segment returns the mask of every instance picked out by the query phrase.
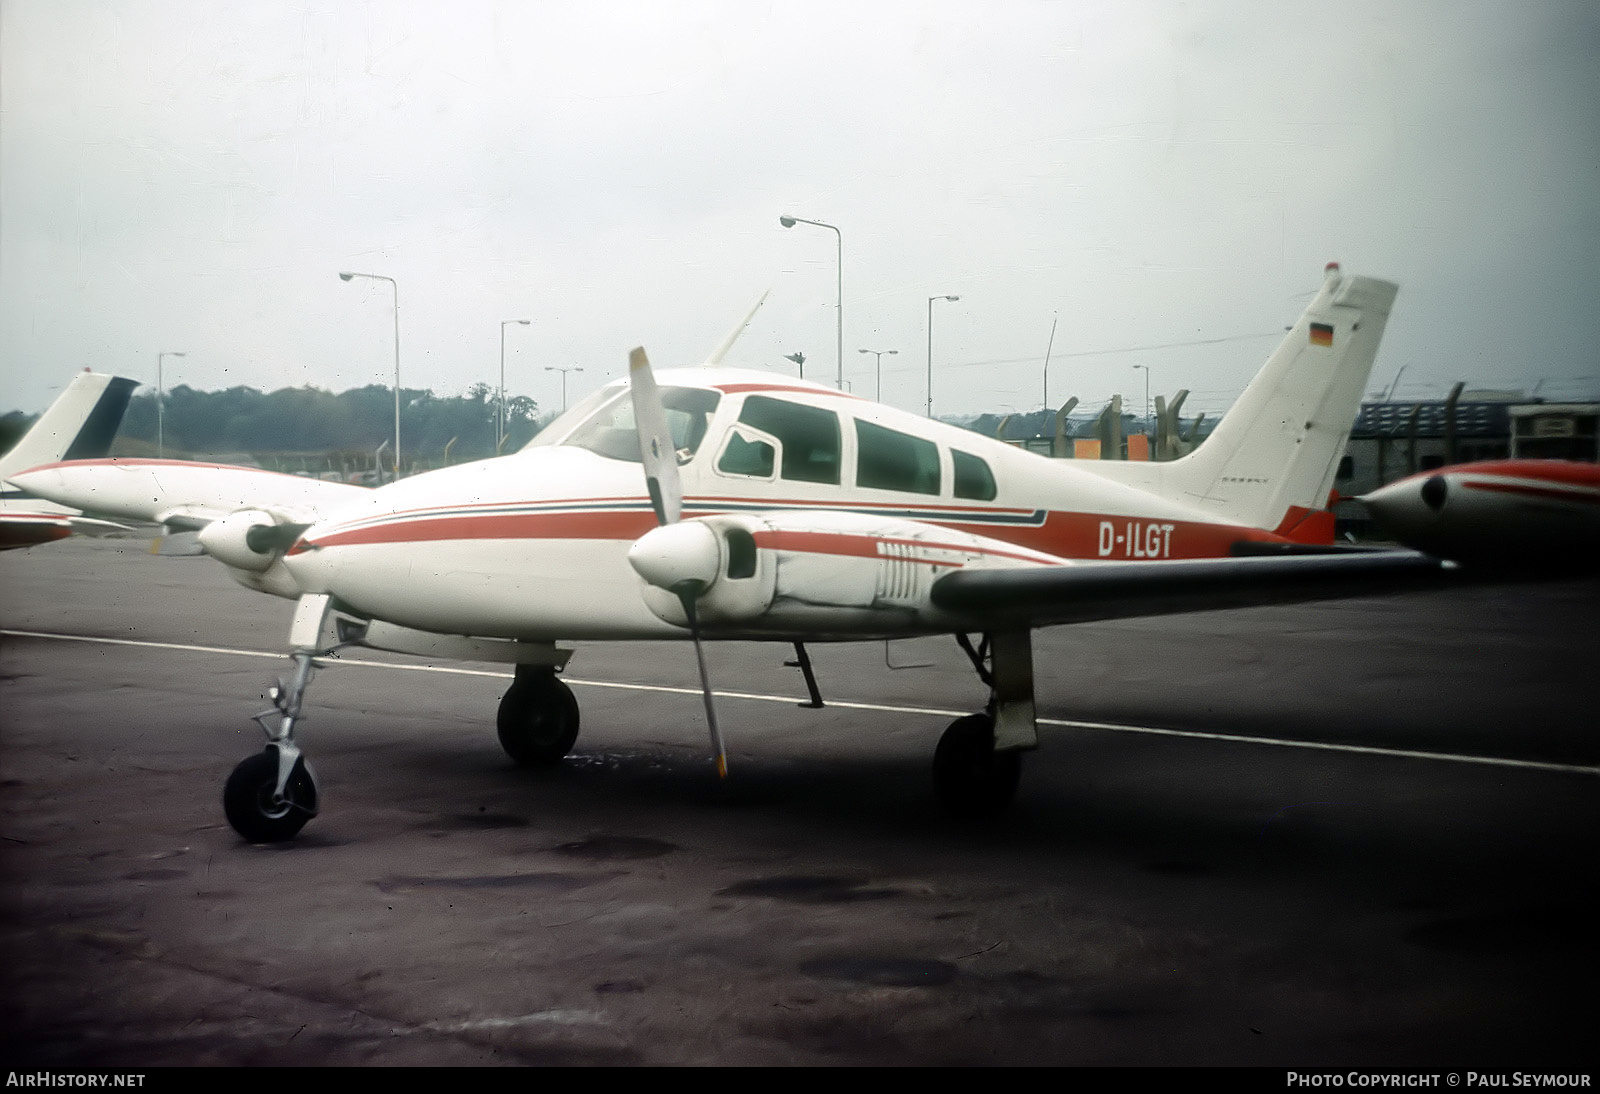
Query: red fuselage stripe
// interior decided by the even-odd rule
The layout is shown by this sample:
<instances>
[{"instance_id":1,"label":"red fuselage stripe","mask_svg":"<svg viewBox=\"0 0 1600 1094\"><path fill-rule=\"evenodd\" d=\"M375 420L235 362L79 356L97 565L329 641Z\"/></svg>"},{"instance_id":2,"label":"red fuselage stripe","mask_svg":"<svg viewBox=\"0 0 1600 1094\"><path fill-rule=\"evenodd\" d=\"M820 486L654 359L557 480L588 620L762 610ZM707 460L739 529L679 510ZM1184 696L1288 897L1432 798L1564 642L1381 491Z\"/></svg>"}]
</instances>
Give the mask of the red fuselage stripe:
<instances>
[{"instance_id":1,"label":"red fuselage stripe","mask_svg":"<svg viewBox=\"0 0 1600 1094\"><path fill-rule=\"evenodd\" d=\"M1556 500L1581 505L1600 505L1600 494L1568 489L1560 489L1523 482L1518 483L1483 481L1464 479L1461 485L1470 489L1512 494Z\"/></svg>"},{"instance_id":2,"label":"red fuselage stripe","mask_svg":"<svg viewBox=\"0 0 1600 1094\"><path fill-rule=\"evenodd\" d=\"M1282 542L1281 537L1254 528L1051 511L1041 526L989 525L950 519L930 523L1062 559L1199 558L1226 556L1240 540ZM291 553L322 547L473 540L635 540L657 525L653 515L640 500L638 509L578 512L476 513L416 517L328 531L312 542L302 541ZM784 531L758 533L762 536L816 536L838 541L845 533ZM968 547L925 544L940 549L963 551ZM880 541L870 536L860 536L860 543L871 545ZM873 545L866 553L877 555ZM914 540L890 540L911 544Z\"/></svg>"}]
</instances>

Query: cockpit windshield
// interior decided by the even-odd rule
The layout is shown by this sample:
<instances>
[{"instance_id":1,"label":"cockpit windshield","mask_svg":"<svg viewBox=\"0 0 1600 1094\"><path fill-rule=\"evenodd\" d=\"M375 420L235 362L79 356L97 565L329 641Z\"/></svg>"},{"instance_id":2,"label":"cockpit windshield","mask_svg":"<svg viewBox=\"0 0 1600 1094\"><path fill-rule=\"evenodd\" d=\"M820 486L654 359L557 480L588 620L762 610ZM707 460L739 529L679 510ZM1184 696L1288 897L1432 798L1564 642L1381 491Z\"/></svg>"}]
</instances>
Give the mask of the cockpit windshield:
<instances>
[{"instance_id":1,"label":"cockpit windshield","mask_svg":"<svg viewBox=\"0 0 1600 1094\"><path fill-rule=\"evenodd\" d=\"M554 421L537 435L527 446L564 445L584 448L604 457L632 462L642 462L630 390L626 386L619 388L609 387L595 393ZM720 400L720 392L697 388L662 387L660 391L666 414L667 425L680 463L692 458L704 439L710 419Z\"/></svg>"}]
</instances>

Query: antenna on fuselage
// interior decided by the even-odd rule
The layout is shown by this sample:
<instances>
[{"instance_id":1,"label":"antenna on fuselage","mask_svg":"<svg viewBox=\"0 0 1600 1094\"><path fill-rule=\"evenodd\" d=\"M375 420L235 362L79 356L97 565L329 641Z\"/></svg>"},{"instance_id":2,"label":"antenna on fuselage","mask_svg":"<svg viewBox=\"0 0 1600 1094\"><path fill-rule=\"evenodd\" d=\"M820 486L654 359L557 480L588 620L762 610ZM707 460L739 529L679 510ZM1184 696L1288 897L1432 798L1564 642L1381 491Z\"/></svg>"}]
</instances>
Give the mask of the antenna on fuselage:
<instances>
[{"instance_id":1,"label":"antenna on fuselage","mask_svg":"<svg viewBox=\"0 0 1600 1094\"><path fill-rule=\"evenodd\" d=\"M721 364L722 360L745 330L770 293L770 289L763 293L743 319L727 336L704 363L707 367Z\"/></svg>"}]
</instances>

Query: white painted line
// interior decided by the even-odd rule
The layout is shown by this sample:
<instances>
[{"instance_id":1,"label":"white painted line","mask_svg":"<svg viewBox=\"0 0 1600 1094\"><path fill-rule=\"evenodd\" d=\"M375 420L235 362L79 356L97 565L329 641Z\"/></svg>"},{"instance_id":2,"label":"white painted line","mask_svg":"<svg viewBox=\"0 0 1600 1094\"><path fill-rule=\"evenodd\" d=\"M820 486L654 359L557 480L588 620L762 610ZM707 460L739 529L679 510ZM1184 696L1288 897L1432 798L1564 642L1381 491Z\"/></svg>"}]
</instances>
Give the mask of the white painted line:
<instances>
[{"instance_id":1,"label":"white painted line","mask_svg":"<svg viewBox=\"0 0 1600 1094\"><path fill-rule=\"evenodd\" d=\"M1600 775L1600 767L1505 758L1275 738L1043 717L1038 719L1040 726L1151 735L1420 760L1469 764L1570 774ZM105 637L0 629L0 636L30 638L196 652L279 660L287 658L286 653ZM344 657L325 658L340 665L417 672L511 679L511 672L450 666L384 662ZM828 699L827 707L948 718L961 717L969 711L859 702ZM569 685L700 697L698 688L582 679L563 675ZM776 695L718 690L712 693L719 698L790 704L800 703L796 695Z\"/></svg>"}]
</instances>

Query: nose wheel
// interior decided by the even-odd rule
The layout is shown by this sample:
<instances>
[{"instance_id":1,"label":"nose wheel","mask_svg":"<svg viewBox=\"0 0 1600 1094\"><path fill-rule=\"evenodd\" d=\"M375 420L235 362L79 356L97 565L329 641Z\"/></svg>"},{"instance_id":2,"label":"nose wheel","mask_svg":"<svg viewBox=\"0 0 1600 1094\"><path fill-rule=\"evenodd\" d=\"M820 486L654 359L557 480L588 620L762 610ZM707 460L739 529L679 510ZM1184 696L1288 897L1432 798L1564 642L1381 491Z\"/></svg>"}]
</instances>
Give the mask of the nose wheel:
<instances>
[{"instance_id":1,"label":"nose wheel","mask_svg":"<svg viewBox=\"0 0 1600 1094\"><path fill-rule=\"evenodd\" d=\"M317 787L293 735L300 717L303 697L314 671L313 651L301 649L291 655L295 670L288 681L280 680L267 690L274 707L254 717L269 738L265 750L238 763L225 784L223 794L224 811L230 825L242 838L253 843L283 842L292 839L317 812Z\"/></svg>"},{"instance_id":2,"label":"nose wheel","mask_svg":"<svg viewBox=\"0 0 1600 1094\"><path fill-rule=\"evenodd\" d=\"M224 810L229 823L240 836L252 843L282 842L292 839L317 812L317 788L302 756L295 755L287 778L280 792L280 754L277 748L269 745L264 751L245 759L232 772L225 785L223 795Z\"/></svg>"}]
</instances>

